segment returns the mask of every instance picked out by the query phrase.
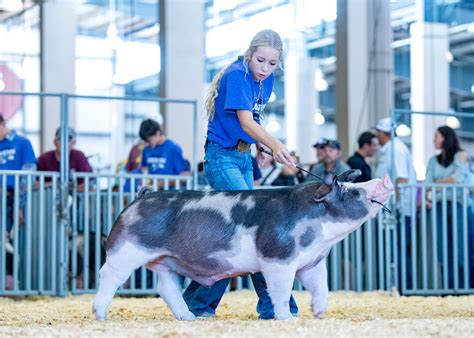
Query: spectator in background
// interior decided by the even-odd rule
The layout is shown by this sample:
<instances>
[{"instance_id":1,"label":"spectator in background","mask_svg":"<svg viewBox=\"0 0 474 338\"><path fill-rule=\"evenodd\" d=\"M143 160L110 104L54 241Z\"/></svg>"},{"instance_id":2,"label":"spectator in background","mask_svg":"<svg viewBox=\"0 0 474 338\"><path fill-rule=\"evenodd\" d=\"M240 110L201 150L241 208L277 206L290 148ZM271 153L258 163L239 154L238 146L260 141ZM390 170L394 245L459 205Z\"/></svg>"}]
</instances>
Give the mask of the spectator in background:
<instances>
[{"instance_id":1,"label":"spectator in background","mask_svg":"<svg viewBox=\"0 0 474 338\"><path fill-rule=\"evenodd\" d=\"M15 132L8 129L3 115L0 115L0 170L35 170L36 166L36 158L30 141L26 138L15 133ZM13 192L15 188L14 180L14 176L9 175L6 180L7 198L7 210L6 231L9 232L13 225L13 205L14 203ZM25 202L23 198L25 183L22 177L20 180L20 201L19 224L23 224L23 219L22 210ZM0 188L5 189L2 185L2 180L0 180Z\"/></svg>"},{"instance_id":2,"label":"spectator in background","mask_svg":"<svg viewBox=\"0 0 474 338\"><path fill-rule=\"evenodd\" d=\"M311 173L321 178L322 179L326 174L330 173L333 175L338 175L350 169L348 165L340 159L341 153L341 147L338 141L334 140L324 139L319 139L313 146L319 153L321 161L314 165L310 170ZM318 179L311 175L307 175L305 181L318 181Z\"/></svg>"},{"instance_id":3,"label":"spectator in background","mask_svg":"<svg viewBox=\"0 0 474 338\"><path fill-rule=\"evenodd\" d=\"M139 170L141 167L143 150L146 144L141 139L137 144L133 145L129 153L128 159L126 163L126 167L125 168L127 173L136 172L138 168Z\"/></svg>"},{"instance_id":4,"label":"spectator in background","mask_svg":"<svg viewBox=\"0 0 474 338\"><path fill-rule=\"evenodd\" d=\"M400 229L403 225L405 228L405 250L407 278L407 288L412 288L412 277L417 277L411 275L412 270L411 266L411 227L412 213L412 203L416 203L416 201L411 201L411 189L404 188L403 194L399 194L398 185L402 183L416 183L416 177L410 152L405 144L396 137L392 140L391 132L395 125L391 118L383 118L378 121L376 127L376 135L381 147L379 150L379 159L374 176L374 178L380 178L387 174L391 176L395 183L398 217L403 211L404 219L397 217ZM403 231L399 230L399 243L403 243L401 236ZM394 149L394 153L392 156L392 149ZM402 261L400 256L399 262ZM392 165L392 157L394 160Z\"/></svg>"},{"instance_id":5,"label":"spectator in background","mask_svg":"<svg viewBox=\"0 0 474 338\"><path fill-rule=\"evenodd\" d=\"M81 151L73 148L76 144L76 133L74 129L69 127L67 133L69 140L69 172L91 172L93 171L85 154ZM37 169L40 171L44 171L59 172L60 170L61 149L60 128L58 128L55 133L55 137L53 141L55 149L42 153L38 159L38 164ZM83 191L83 179L78 179L78 190Z\"/></svg>"},{"instance_id":6,"label":"spectator in background","mask_svg":"<svg viewBox=\"0 0 474 338\"><path fill-rule=\"evenodd\" d=\"M457 136L454 130L448 126L441 126L435 131L434 140L435 148L441 150L441 154L432 156L428 163L425 182L431 183L470 184L470 176L468 156L467 152L461 149ZM468 266L464 264L463 206L463 194L467 193L465 188L459 187L456 190L456 203L454 206L453 196L451 189L447 190L446 197L446 217L447 227L446 231L447 241L447 250L448 266L443 268L448 270L448 274L449 278L447 287L454 288L453 273L454 264L453 259L453 232L456 232L457 238L457 246L456 251L460 286L463 282L463 270ZM435 196L431 196L431 200L427 200L427 207L431 209L432 203L436 203L437 237L438 243L443 243L443 215L442 194L439 190ZM468 239L474 238L474 227L471 208L467 204L467 215L468 257L470 264L470 275L473 276L474 272L474 242ZM438 262L443 260L443 249L442 245L438 245ZM454 223L454 212L456 213L457 223ZM473 287L473 284L465 286L464 287ZM474 284L474 277L470 279Z\"/></svg>"},{"instance_id":7,"label":"spectator in background","mask_svg":"<svg viewBox=\"0 0 474 338\"><path fill-rule=\"evenodd\" d=\"M35 170L36 164L36 158L30 141L26 138L17 134L7 128L5 118L0 113L0 170ZM6 232L6 240L1 249L6 251L5 255L6 259L6 264L5 289L12 289L15 283L13 276L13 249L9 242L10 240L10 235L9 233L13 226L14 222L14 189L19 189L19 199L18 222L20 225L24 223L23 216L23 211L25 204L26 183L24 177L20 177L19 183L20 187L15 187L14 176L8 175L6 179L6 187L2 186L3 182L0 178L0 191L6 188L6 222L5 226Z\"/></svg>"},{"instance_id":8,"label":"spectator in background","mask_svg":"<svg viewBox=\"0 0 474 338\"><path fill-rule=\"evenodd\" d=\"M362 175L356 178L353 182L365 182L371 180L372 176L370 167L364 158L373 157L378 149L378 140L375 134L367 131L359 135L358 142L359 149L353 153L355 154L349 158L347 162L350 168L355 169L361 170Z\"/></svg>"},{"instance_id":9,"label":"spectator in background","mask_svg":"<svg viewBox=\"0 0 474 338\"><path fill-rule=\"evenodd\" d=\"M189 164L184 158L180 146L170 140L163 134L159 123L151 119L146 119L141 124L139 134L141 139L147 144L143 149L141 165L142 172L155 175L185 175L189 174Z\"/></svg>"}]
</instances>

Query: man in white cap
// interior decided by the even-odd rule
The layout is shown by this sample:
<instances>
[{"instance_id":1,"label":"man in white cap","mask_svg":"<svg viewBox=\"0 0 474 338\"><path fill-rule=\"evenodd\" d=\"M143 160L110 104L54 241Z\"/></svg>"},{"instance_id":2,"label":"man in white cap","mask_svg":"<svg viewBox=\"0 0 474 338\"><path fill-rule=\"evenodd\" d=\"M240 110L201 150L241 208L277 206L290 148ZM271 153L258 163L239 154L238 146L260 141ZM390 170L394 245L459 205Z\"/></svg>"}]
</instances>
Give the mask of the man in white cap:
<instances>
[{"instance_id":1,"label":"man in white cap","mask_svg":"<svg viewBox=\"0 0 474 338\"><path fill-rule=\"evenodd\" d=\"M392 138L392 129L395 129L396 125L391 118L384 118L379 120L375 128L377 137L381 146L379 150L379 159L374 176L374 178L382 178L386 173L390 175L395 182L397 188L400 183L416 183L416 177L413 163L410 151L404 143L396 137ZM404 215L404 220L400 219L400 223L405 225L405 250L407 266L406 265L407 276L407 288L411 288L412 279L411 274L411 220L412 214L411 189L404 189L402 196L397 192L397 206ZM401 242L401 231L399 227L399 239ZM392 157L392 148L395 154Z\"/></svg>"}]
</instances>

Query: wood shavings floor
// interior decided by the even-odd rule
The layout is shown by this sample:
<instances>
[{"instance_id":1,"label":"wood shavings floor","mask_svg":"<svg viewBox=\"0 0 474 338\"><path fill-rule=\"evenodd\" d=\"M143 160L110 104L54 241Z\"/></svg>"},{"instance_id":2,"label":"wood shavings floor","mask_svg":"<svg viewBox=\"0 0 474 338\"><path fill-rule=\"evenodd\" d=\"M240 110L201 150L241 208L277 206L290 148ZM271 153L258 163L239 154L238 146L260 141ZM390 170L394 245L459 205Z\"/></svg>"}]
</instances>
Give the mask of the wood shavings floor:
<instances>
[{"instance_id":1,"label":"wood shavings floor","mask_svg":"<svg viewBox=\"0 0 474 338\"><path fill-rule=\"evenodd\" d=\"M313 319L310 309L310 295L306 292L293 292L301 311L297 320L289 321L266 321L258 320L255 308L257 297L252 291L239 291L225 295L218 309L217 319L200 320L193 322L177 322L162 299L154 297L138 298L129 298L115 297L110 308L109 320L105 322L94 321L91 311L93 296L71 296L64 298L34 297L17 299L7 298L0 298L0 336L136 336L189 337L229 337L242 336L265 337L282 337L293 336L304 337L325 336L410 336L453 337L467 336L474 337L474 296L446 297L402 297L380 292L355 293L351 292L336 292L330 294L329 308L324 318L319 320Z\"/></svg>"}]
</instances>

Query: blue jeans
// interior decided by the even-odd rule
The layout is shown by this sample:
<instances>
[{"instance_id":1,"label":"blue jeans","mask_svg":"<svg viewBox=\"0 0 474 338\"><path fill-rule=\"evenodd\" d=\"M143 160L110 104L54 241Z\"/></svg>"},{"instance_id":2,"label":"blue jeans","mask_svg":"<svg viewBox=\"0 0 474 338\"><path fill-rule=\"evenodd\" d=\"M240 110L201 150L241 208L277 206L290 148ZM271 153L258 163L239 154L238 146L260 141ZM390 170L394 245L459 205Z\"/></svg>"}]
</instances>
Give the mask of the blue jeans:
<instances>
[{"instance_id":1,"label":"blue jeans","mask_svg":"<svg viewBox=\"0 0 474 338\"><path fill-rule=\"evenodd\" d=\"M204 172L209 184L213 189L220 190L249 190L253 188L253 173L252 162L250 152L246 153L241 153L234 150L226 149L215 143L208 143L204 163ZM229 283L230 279L223 279L214 284L211 288L207 288L193 281L185 291L183 296L191 312L198 316L205 314L214 315L217 307ZM257 311L260 315L260 319L270 319L274 318L274 309L267 291L265 279L261 273L251 274L251 276L254 286L259 299L257 306ZM297 313L298 309L292 295L289 304L290 310L293 314Z\"/></svg>"}]
</instances>

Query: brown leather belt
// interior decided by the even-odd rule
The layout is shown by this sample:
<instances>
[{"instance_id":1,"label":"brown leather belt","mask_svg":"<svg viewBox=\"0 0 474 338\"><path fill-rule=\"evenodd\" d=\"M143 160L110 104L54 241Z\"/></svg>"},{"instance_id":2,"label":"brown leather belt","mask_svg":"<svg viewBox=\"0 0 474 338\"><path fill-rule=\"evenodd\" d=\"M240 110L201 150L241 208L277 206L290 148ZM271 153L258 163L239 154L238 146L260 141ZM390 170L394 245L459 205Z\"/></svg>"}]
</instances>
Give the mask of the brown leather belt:
<instances>
[{"instance_id":1,"label":"brown leather belt","mask_svg":"<svg viewBox=\"0 0 474 338\"><path fill-rule=\"evenodd\" d=\"M234 148L238 151L244 153L249 152L251 144L248 143L240 139L236 147Z\"/></svg>"},{"instance_id":2,"label":"brown leather belt","mask_svg":"<svg viewBox=\"0 0 474 338\"><path fill-rule=\"evenodd\" d=\"M231 150L234 150L242 153L246 153L250 151L251 144L248 143L242 140L239 140L236 146L228 147L222 147L224 146L220 145L223 149ZM209 143L218 144L218 143L211 141L207 140L206 143L207 144Z\"/></svg>"}]
</instances>

